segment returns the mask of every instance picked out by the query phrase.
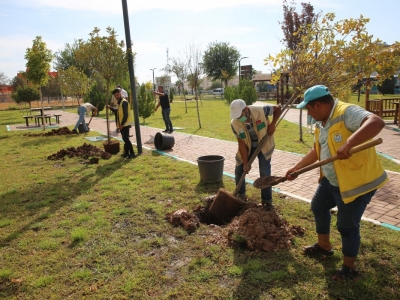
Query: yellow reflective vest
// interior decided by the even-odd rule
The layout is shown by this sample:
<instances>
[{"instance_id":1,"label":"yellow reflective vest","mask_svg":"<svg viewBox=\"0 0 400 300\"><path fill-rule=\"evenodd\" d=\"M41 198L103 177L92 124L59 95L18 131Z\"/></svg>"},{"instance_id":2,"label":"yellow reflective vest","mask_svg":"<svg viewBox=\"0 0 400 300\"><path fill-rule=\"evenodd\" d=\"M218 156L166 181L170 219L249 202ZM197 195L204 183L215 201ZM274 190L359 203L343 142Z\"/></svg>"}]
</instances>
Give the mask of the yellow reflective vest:
<instances>
[{"instance_id":1,"label":"yellow reflective vest","mask_svg":"<svg viewBox=\"0 0 400 300\"><path fill-rule=\"evenodd\" d=\"M262 106L248 106L252 118L253 126L258 138L258 143L267 134L267 130L269 123L269 119L265 116L264 111ZM232 127L235 131L239 137L246 145L250 154L251 148L251 138L249 133L246 127L245 123L240 122L236 119L232 119L231 122ZM264 145L261 149L261 151L266 159L268 159L271 157L275 147L274 138L273 136L270 136ZM240 152L238 151L236 155L236 166L241 165L243 162Z\"/></svg>"},{"instance_id":2,"label":"yellow reflective vest","mask_svg":"<svg viewBox=\"0 0 400 300\"><path fill-rule=\"evenodd\" d=\"M341 160L337 160L333 162L335 171L338 179L339 187L342 199L346 204L352 202L358 197L382 186L388 181L387 174L383 168L376 152L375 147L372 147L352 155L349 159ZM330 127L328 131L328 145L331 155L336 155L337 151L347 140L353 133L346 128L344 121L344 112L351 105L343 102L339 101L330 120ZM316 143L315 141L317 155L320 157L321 148L318 140L320 131L318 126L315 131Z\"/></svg>"},{"instance_id":3,"label":"yellow reflective vest","mask_svg":"<svg viewBox=\"0 0 400 300\"><path fill-rule=\"evenodd\" d=\"M128 116L127 120L123 126L124 127L135 124L133 122L133 116L130 104L125 98L123 98L118 107L118 124L121 125L120 123L123 118L123 110L122 105L124 101L127 103L128 103Z\"/></svg>"}]
</instances>

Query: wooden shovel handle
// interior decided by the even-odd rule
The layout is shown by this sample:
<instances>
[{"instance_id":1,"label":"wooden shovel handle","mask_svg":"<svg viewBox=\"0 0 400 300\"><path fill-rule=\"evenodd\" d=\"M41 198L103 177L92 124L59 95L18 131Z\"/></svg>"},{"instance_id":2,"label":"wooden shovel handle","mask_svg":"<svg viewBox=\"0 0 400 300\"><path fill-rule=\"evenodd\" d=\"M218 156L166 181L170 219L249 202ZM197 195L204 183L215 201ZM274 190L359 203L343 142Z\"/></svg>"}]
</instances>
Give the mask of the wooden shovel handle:
<instances>
[{"instance_id":1,"label":"wooden shovel handle","mask_svg":"<svg viewBox=\"0 0 400 300\"><path fill-rule=\"evenodd\" d=\"M250 158L247 164L251 166L251 165L255 159L258 155L261 149L270 137L269 134L266 134L261 140L259 143L259 144ZM236 196L238 193L245 179L246 173L247 172L243 172L243 173L234 191L233 195Z\"/></svg>"},{"instance_id":2,"label":"wooden shovel handle","mask_svg":"<svg viewBox=\"0 0 400 300\"><path fill-rule=\"evenodd\" d=\"M310 165L300 169L290 174L292 176L297 176L308 171L334 161L338 159L337 155L331 157L326 159ZM348 151L349 154L353 154L382 143L382 140L383 139L379 138L375 140L372 140L363 144L353 147Z\"/></svg>"}]
</instances>

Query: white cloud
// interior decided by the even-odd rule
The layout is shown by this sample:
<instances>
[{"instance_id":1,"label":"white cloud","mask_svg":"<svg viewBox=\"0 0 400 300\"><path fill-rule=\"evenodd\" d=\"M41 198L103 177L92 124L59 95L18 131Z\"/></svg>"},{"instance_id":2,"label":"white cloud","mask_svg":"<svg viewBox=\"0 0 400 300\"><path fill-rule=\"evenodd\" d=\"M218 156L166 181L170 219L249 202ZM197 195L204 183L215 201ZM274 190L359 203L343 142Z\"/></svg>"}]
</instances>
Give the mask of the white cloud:
<instances>
[{"instance_id":1,"label":"white cloud","mask_svg":"<svg viewBox=\"0 0 400 300\"><path fill-rule=\"evenodd\" d=\"M157 53L164 52L165 48L156 43L148 42L134 42L133 45L133 51L137 53Z\"/></svg>"},{"instance_id":2,"label":"white cloud","mask_svg":"<svg viewBox=\"0 0 400 300\"><path fill-rule=\"evenodd\" d=\"M15 57L20 56L24 57L26 50L32 43L32 39L27 37L28 36L0 36L0 40L2 41L2 47L0 47L0 58L7 58L12 56Z\"/></svg>"},{"instance_id":3,"label":"white cloud","mask_svg":"<svg viewBox=\"0 0 400 300\"><path fill-rule=\"evenodd\" d=\"M2 41L2 45L0 49L1 71L5 73L7 77L12 78L20 71L25 69L26 61L25 59L26 49L32 46L33 38L30 36L17 35L13 36L0 36L0 40ZM46 40L44 37L43 40L46 44L47 48L54 52L62 48L64 44L63 44L58 41L50 40Z\"/></svg>"},{"instance_id":4,"label":"white cloud","mask_svg":"<svg viewBox=\"0 0 400 300\"><path fill-rule=\"evenodd\" d=\"M243 5L282 6L282 0L222 0L218 1L212 0L205 0L192 3L180 0L159 0L137 1L127 1L127 5L130 12L135 11L140 11L156 9L171 10L192 11L205 11L217 8L225 8ZM73 10L100 12L110 14L116 13L120 14L122 9L122 5L120 0L57 0L58 1L50 0L17 0L20 5L28 6L49 7Z\"/></svg>"}]
</instances>

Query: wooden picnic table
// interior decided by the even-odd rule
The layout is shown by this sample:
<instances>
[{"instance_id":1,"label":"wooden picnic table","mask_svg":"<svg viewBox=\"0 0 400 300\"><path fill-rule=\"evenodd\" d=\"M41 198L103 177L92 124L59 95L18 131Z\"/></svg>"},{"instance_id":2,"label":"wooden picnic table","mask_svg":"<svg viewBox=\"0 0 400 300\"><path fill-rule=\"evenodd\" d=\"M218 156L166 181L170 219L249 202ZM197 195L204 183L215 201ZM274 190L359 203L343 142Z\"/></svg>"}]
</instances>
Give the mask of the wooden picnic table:
<instances>
[{"instance_id":1,"label":"wooden picnic table","mask_svg":"<svg viewBox=\"0 0 400 300\"><path fill-rule=\"evenodd\" d=\"M51 110L53 108L51 107L43 107L43 109L42 111L42 108L31 108L30 111L39 111L41 116L42 115L43 115L43 110L47 110Z\"/></svg>"}]
</instances>

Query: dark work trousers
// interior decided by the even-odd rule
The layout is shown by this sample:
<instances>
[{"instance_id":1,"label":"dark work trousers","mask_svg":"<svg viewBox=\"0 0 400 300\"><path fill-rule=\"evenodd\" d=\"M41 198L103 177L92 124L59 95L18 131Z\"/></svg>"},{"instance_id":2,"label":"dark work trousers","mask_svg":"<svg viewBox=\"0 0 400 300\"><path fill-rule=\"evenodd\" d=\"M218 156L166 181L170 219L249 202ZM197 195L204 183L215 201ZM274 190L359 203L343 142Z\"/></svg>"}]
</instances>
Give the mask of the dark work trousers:
<instances>
[{"instance_id":1,"label":"dark work trousers","mask_svg":"<svg viewBox=\"0 0 400 300\"><path fill-rule=\"evenodd\" d=\"M122 138L124 142L124 154L127 155L133 155L135 154L132 143L131 142L129 138L130 125L128 126L122 127L121 134Z\"/></svg>"},{"instance_id":2,"label":"dark work trousers","mask_svg":"<svg viewBox=\"0 0 400 300\"><path fill-rule=\"evenodd\" d=\"M115 123L118 130L117 114L117 112L114 112L115 118Z\"/></svg>"}]
</instances>

